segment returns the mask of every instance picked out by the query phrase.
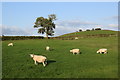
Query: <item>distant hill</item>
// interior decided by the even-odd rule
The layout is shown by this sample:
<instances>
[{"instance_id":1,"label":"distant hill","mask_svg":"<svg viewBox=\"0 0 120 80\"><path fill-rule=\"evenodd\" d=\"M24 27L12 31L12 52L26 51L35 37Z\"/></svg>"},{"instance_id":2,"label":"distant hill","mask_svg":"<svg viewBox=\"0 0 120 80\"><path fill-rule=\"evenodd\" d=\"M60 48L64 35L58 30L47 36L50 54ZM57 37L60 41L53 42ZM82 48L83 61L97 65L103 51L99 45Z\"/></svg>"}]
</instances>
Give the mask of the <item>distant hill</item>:
<instances>
[{"instance_id":1,"label":"distant hill","mask_svg":"<svg viewBox=\"0 0 120 80\"><path fill-rule=\"evenodd\" d=\"M65 34L57 37L64 37L77 36L81 36L94 35L117 35L118 33L118 31L106 30L96 30L92 31L88 31L76 32Z\"/></svg>"}]
</instances>

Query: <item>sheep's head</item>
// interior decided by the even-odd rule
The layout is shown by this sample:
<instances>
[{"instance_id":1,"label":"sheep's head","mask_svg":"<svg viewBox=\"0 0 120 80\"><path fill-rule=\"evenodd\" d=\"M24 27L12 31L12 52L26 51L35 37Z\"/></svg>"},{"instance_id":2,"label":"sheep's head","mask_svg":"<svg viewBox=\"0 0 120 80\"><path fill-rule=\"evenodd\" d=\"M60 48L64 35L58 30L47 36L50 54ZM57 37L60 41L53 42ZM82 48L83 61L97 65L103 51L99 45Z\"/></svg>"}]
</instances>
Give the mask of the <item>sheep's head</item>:
<instances>
[{"instance_id":1,"label":"sheep's head","mask_svg":"<svg viewBox=\"0 0 120 80\"><path fill-rule=\"evenodd\" d=\"M96 52L99 53L99 50Z\"/></svg>"},{"instance_id":2,"label":"sheep's head","mask_svg":"<svg viewBox=\"0 0 120 80\"><path fill-rule=\"evenodd\" d=\"M32 59L34 55L35 54L29 54Z\"/></svg>"},{"instance_id":3,"label":"sheep's head","mask_svg":"<svg viewBox=\"0 0 120 80\"><path fill-rule=\"evenodd\" d=\"M73 52L71 49L70 52Z\"/></svg>"}]
</instances>

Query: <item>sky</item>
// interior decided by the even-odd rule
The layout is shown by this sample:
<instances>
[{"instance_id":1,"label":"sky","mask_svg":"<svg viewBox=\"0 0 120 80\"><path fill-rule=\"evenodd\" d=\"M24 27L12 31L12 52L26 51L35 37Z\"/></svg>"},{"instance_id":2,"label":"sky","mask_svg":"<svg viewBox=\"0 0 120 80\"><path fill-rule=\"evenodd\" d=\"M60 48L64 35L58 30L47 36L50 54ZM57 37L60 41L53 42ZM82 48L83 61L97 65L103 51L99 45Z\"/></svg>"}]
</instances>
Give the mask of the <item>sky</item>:
<instances>
[{"instance_id":1,"label":"sky","mask_svg":"<svg viewBox=\"0 0 120 80\"><path fill-rule=\"evenodd\" d=\"M33 28L34 24L35 21L37 17L41 17L41 16L46 18L51 14L56 14L57 19L58 20L54 21L56 25L55 34L54 36L58 36L64 34L78 31L79 29L86 30L86 29L99 28L106 30L113 30L118 31L118 2L4 2L0 3L0 10L2 7L2 23L0 23L0 28L2 28L2 34L5 35L9 35L16 36L14 35L25 36L38 36L38 35L42 36L42 35L37 33L38 28Z\"/></svg>"}]
</instances>

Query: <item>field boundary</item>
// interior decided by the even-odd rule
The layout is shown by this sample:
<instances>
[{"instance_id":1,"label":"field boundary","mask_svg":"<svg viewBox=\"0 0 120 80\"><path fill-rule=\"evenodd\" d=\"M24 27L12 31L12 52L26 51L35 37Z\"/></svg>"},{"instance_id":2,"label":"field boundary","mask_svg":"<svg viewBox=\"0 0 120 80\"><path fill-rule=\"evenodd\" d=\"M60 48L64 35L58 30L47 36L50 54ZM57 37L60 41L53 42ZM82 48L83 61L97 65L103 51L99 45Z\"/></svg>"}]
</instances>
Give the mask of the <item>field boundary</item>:
<instances>
[{"instance_id":1,"label":"field boundary","mask_svg":"<svg viewBox=\"0 0 120 80\"><path fill-rule=\"evenodd\" d=\"M52 37L49 39L60 39L64 40L65 39L70 40L74 40L76 38L74 37L83 38L90 38L97 37L95 38L102 37L117 37L119 35L117 34L93 34L89 35L75 35L62 37Z\"/></svg>"}]
</instances>

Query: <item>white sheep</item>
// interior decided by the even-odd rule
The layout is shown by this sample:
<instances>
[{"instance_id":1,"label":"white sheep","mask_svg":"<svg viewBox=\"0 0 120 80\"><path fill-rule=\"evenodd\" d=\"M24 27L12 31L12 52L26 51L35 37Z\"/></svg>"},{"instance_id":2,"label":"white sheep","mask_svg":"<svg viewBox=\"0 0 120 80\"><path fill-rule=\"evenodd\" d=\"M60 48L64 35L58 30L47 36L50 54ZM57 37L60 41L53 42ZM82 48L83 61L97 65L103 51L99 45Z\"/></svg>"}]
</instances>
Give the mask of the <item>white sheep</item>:
<instances>
[{"instance_id":1,"label":"white sheep","mask_svg":"<svg viewBox=\"0 0 120 80\"><path fill-rule=\"evenodd\" d=\"M50 49L50 47L48 46L46 46L46 50L49 51Z\"/></svg>"},{"instance_id":2,"label":"white sheep","mask_svg":"<svg viewBox=\"0 0 120 80\"><path fill-rule=\"evenodd\" d=\"M42 63L44 67L46 66L47 62L47 58L44 56L38 55L30 54L30 56L34 61L34 62L36 66L38 61L38 63Z\"/></svg>"},{"instance_id":3,"label":"white sheep","mask_svg":"<svg viewBox=\"0 0 120 80\"><path fill-rule=\"evenodd\" d=\"M80 50L78 49L73 49L69 51L73 53L73 54L77 53L78 55L80 52Z\"/></svg>"},{"instance_id":4,"label":"white sheep","mask_svg":"<svg viewBox=\"0 0 120 80\"><path fill-rule=\"evenodd\" d=\"M8 46L13 46L13 43L9 43Z\"/></svg>"},{"instance_id":5,"label":"white sheep","mask_svg":"<svg viewBox=\"0 0 120 80\"><path fill-rule=\"evenodd\" d=\"M101 54L103 53L106 54L107 53L107 49L106 49L102 48L104 49L100 49L96 52Z\"/></svg>"},{"instance_id":6,"label":"white sheep","mask_svg":"<svg viewBox=\"0 0 120 80\"><path fill-rule=\"evenodd\" d=\"M78 37L75 37L75 40L78 40Z\"/></svg>"}]
</instances>

